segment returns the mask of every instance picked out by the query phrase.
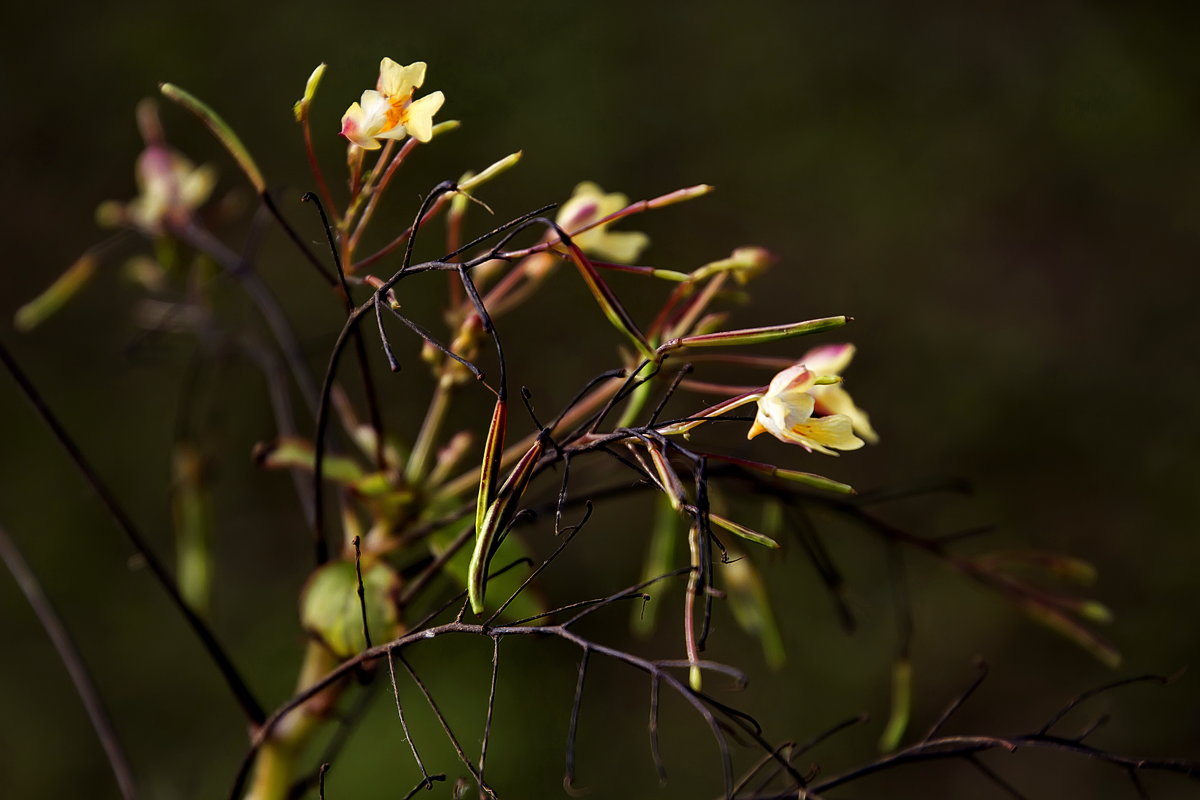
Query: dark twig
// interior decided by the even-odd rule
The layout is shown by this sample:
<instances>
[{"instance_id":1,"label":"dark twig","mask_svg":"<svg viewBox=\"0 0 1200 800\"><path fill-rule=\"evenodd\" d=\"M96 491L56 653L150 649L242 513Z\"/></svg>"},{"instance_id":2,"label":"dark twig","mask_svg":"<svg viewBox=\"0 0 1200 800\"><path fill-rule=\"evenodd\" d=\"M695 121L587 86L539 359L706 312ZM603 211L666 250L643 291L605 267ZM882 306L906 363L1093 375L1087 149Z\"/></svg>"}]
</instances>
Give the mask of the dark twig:
<instances>
[{"instance_id":1,"label":"dark twig","mask_svg":"<svg viewBox=\"0 0 1200 800\"><path fill-rule=\"evenodd\" d=\"M683 379L694 370L692 364L689 363L682 366L676 374L667 390L656 406L647 423L647 427L653 427L667 404L678 388Z\"/></svg>"},{"instance_id":2,"label":"dark twig","mask_svg":"<svg viewBox=\"0 0 1200 800\"><path fill-rule=\"evenodd\" d=\"M980 658L976 663L978 672L974 679L962 693L952 701L930 728L921 740L923 742L928 741L933 738L947 721L978 688L986 678L988 674L987 664Z\"/></svg>"},{"instance_id":3,"label":"dark twig","mask_svg":"<svg viewBox=\"0 0 1200 800\"><path fill-rule=\"evenodd\" d=\"M1079 734L1074 737L1076 741L1082 742L1093 734L1094 732L1103 727L1111 720L1108 714L1102 714L1087 725Z\"/></svg>"},{"instance_id":4,"label":"dark twig","mask_svg":"<svg viewBox=\"0 0 1200 800\"><path fill-rule=\"evenodd\" d=\"M360 608L362 630L366 648L370 649L372 645L368 622L368 618L361 564L360 537L355 536L353 540L355 555L355 565L357 585L357 592Z\"/></svg>"},{"instance_id":5,"label":"dark twig","mask_svg":"<svg viewBox=\"0 0 1200 800\"><path fill-rule=\"evenodd\" d=\"M857 626L856 619L846 600L843 577L803 506L797 504L791 511L789 517L792 523L789 527L796 536L826 589L844 631L852 634Z\"/></svg>"},{"instance_id":6,"label":"dark twig","mask_svg":"<svg viewBox=\"0 0 1200 800\"><path fill-rule=\"evenodd\" d=\"M995 749L1003 750L1011 753L1023 748L1044 749L1083 756L1120 768L1129 775L1141 770L1150 770L1174 773L1200 782L1200 763L1177 759L1159 759L1128 757L1108 752L1070 739L1037 733L1008 737L982 736L949 736L922 742L843 773L812 784L809 791L818 794L900 765L969 756Z\"/></svg>"},{"instance_id":7,"label":"dark twig","mask_svg":"<svg viewBox=\"0 0 1200 800\"><path fill-rule=\"evenodd\" d=\"M655 767L660 786L666 785L667 780L667 773L661 753L659 735L659 713L661 682L656 676L652 676L650 683L650 695L648 731L650 742L651 757Z\"/></svg>"},{"instance_id":8,"label":"dark twig","mask_svg":"<svg viewBox=\"0 0 1200 800\"><path fill-rule=\"evenodd\" d=\"M576 525L571 527L568 534L562 540L553 552L526 577L518 587L496 610L484 623L485 627L495 621L503 612L540 574L544 569L557 559L566 547L573 540L574 536L588 521L592 512L592 505L588 503L583 519Z\"/></svg>"},{"instance_id":9,"label":"dark twig","mask_svg":"<svg viewBox=\"0 0 1200 800\"><path fill-rule=\"evenodd\" d=\"M868 715L862 714L843 721L819 733L803 744L797 746L793 745L788 751L786 757L787 763L792 764L801 756L842 731L868 720ZM754 796L762 794L766 787L784 771L777 758L768 760L774 763L774 767L764 775ZM755 772L762 770L765 766L761 765L755 768ZM776 751L782 755L782 747ZM754 776L752 772L747 778ZM802 780L798 785L804 785Z\"/></svg>"},{"instance_id":10,"label":"dark twig","mask_svg":"<svg viewBox=\"0 0 1200 800\"><path fill-rule=\"evenodd\" d=\"M314 559L319 566L329 559L329 546L325 533L323 477L324 456L327 448L326 435L330 413L331 396L339 363L347 341L358 325L362 317L370 308L370 304L357 308L347 319L331 351L319 397L313 441L314 452L313 473L314 518L313 533Z\"/></svg>"},{"instance_id":11,"label":"dark twig","mask_svg":"<svg viewBox=\"0 0 1200 800\"><path fill-rule=\"evenodd\" d=\"M963 759L979 772L999 789L1017 800L1028 800L1025 795L1020 792L1001 776L984 763L981 759L974 755L969 755Z\"/></svg>"},{"instance_id":12,"label":"dark twig","mask_svg":"<svg viewBox=\"0 0 1200 800\"><path fill-rule=\"evenodd\" d=\"M406 741L408 742L416 763L421 773L425 787L431 789L430 777L420 756L404 716L398 690L398 686L395 677L393 656L390 649L387 653L387 659L389 674L398 716Z\"/></svg>"},{"instance_id":13,"label":"dark twig","mask_svg":"<svg viewBox=\"0 0 1200 800\"><path fill-rule=\"evenodd\" d=\"M16 545L4 528L0 525L0 555L51 641L69 675L104 751L122 796L126 800L134 800L137 795L133 774L126 754L106 709L98 689L83 658L58 614Z\"/></svg>"},{"instance_id":14,"label":"dark twig","mask_svg":"<svg viewBox=\"0 0 1200 800\"><path fill-rule=\"evenodd\" d=\"M564 780L564 786L571 792L577 792L575 763L577 732L587 668L591 652L590 648L584 647L579 665L576 688L571 710L566 745L566 768Z\"/></svg>"},{"instance_id":15,"label":"dark twig","mask_svg":"<svg viewBox=\"0 0 1200 800\"><path fill-rule=\"evenodd\" d=\"M493 650L491 674L484 730L482 738L479 765L480 780L484 779L488 745L490 740L493 715L496 695L499 658L500 637L493 637Z\"/></svg>"},{"instance_id":16,"label":"dark twig","mask_svg":"<svg viewBox=\"0 0 1200 800\"><path fill-rule=\"evenodd\" d=\"M475 779L480 790L495 800L497 800L495 793L486 783L481 775L471 763L436 702L421 679L402 654L396 654L399 660L423 694L428 704L433 711L448 739L451 743L459 759Z\"/></svg>"},{"instance_id":17,"label":"dark twig","mask_svg":"<svg viewBox=\"0 0 1200 800\"><path fill-rule=\"evenodd\" d=\"M337 286L337 279L312 251L282 214L268 191L264 190L260 195L264 203L272 215L284 230L286 235L306 259L317 271L329 286Z\"/></svg>"},{"instance_id":18,"label":"dark twig","mask_svg":"<svg viewBox=\"0 0 1200 800\"><path fill-rule=\"evenodd\" d=\"M361 652L343 662L324 676L316 680L274 711L262 725L257 728L231 788L230 798L239 797L259 748L269 738L276 727L289 713L330 686L361 669L365 665L399 651L414 643L450 634L467 634L497 637L518 635L559 638L591 652L622 662L671 687L705 720L712 732L722 760L727 795L732 783L731 755L720 724L702 696L692 691L684 682L656 663L627 652L588 640L569 630L567 626L581 619L588 612L582 612L563 624L542 626L516 625L490 627L457 621L430 628L417 628L392 641ZM645 588L662 579L655 578L627 588L606 598L597 605L602 607L638 594ZM466 767L475 775L475 766L468 761L443 718L443 727Z\"/></svg>"},{"instance_id":19,"label":"dark twig","mask_svg":"<svg viewBox=\"0 0 1200 800\"><path fill-rule=\"evenodd\" d=\"M318 775L318 794L319 800L325 800L325 776L330 768L330 763L322 763L319 768Z\"/></svg>"},{"instance_id":20,"label":"dark twig","mask_svg":"<svg viewBox=\"0 0 1200 800\"><path fill-rule=\"evenodd\" d=\"M384 433L382 414L374 381L360 328L355 328L354 341L356 356L364 386L364 392L368 410L368 415L375 437L375 450L376 466L381 470L386 469ZM318 212L336 270L339 289L347 315L352 314L354 309L353 299L346 278L339 250L323 204L316 194L309 192L302 196L301 202L312 202Z\"/></svg>"},{"instance_id":21,"label":"dark twig","mask_svg":"<svg viewBox=\"0 0 1200 800\"><path fill-rule=\"evenodd\" d=\"M768 766L775 765L775 770L768 774L767 778L760 783L760 793L779 772L778 761L789 759L787 755L796 744L789 741L781 744L772 751L764 755L743 777L733 788L731 795L735 797L750 784L753 779Z\"/></svg>"},{"instance_id":22,"label":"dark twig","mask_svg":"<svg viewBox=\"0 0 1200 800\"><path fill-rule=\"evenodd\" d=\"M429 776L404 795L403 800L412 800L421 790L432 790L432 782L444 782L448 777L444 774L438 774Z\"/></svg>"},{"instance_id":23,"label":"dark twig","mask_svg":"<svg viewBox=\"0 0 1200 800\"><path fill-rule=\"evenodd\" d=\"M173 229L174 234L218 263L229 275L240 283L271 331L293 376L302 397L311 412L316 408L316 383L294 331L275 295L257 272L252 269L246 254L238 254L206 230L194 223Z\"/></svg>"},{"instance_id":24,"label":"dark twig","mask_svg":"<svg viewBox=\"0 0 1200 800\"><path fill-rule=\"evenodd\" d=\"M1137 676L1115 680L1082 693L1073 698L1051 717L1039 730L1038 734L1046 734L1073 709L1082 703L1093 697L1127 685L1152 682L1164 685L1170 682L1170 677L1151 674L1145 674Z\"/></svg>"},{"instance_id":25,"label":"dark twig","mask_svg":"<svg viewBox=\"0 0 1200 800\"><path fill-rule=\"evenodd\" d=\"M68 455L72 462L98 497L112 519L144 561L160 585L201 642L249 721L256 726L265 720L264 712L210 628L183 598L173 578L149 546L148 541L142 534L108 487L102 480L28 378L4 346L0 342L0 359Z\"/></svg>"}]
</instances>

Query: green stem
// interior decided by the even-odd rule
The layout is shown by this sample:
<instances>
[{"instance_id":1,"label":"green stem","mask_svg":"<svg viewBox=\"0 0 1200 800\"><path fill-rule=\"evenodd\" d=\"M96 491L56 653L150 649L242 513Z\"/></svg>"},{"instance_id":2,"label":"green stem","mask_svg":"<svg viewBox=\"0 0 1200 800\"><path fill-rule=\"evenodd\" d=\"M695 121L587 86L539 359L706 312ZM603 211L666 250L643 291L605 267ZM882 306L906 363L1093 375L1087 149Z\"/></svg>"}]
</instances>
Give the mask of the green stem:
<instances>
[{"instance_id":1,"label":"green stem","mask_svg":"<svg viewBox=\"0 0 1200 800\"><path fill-rule=\"evenodd\" d=\"M410 455L405 472L406 478L411 485L416 485L425 475L436 438L439 433L447 411L453 383L448 376L443 376L438 383Z\"/></svg>"},{"instance_id":2,"label":"green stem","mask_svg":"<svg viewBox=\"0 0 1200 800\"><path fill-rule=\"evenodd\" d=\"M255 767L254 779L244 800L286 800L302 766L300 760L311 738L326 718L329 711L340 695L345 684L339 682L318 694L285 717L262 746ZM297 685L297 691L302 691L314 684L338 664L328 649L315 640L309 640Z\"/></svg>"}]
</instances>

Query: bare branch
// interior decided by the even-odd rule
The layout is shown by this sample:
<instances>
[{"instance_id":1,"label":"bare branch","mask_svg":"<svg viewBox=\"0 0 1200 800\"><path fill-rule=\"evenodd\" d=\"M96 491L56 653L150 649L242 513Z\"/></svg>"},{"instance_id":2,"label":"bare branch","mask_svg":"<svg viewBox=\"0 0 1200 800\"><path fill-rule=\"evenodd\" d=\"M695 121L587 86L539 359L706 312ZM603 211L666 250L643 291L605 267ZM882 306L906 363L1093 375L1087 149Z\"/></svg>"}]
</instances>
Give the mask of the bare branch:
<instances>
[{"instance_id":1,"label":"bare branch","mask_svg":"<svg viewBox=\"0 0 1200 800\"><path fill-rule=\"evenodd\" d=\"M95 470L32 383L4 346L0 342L0 359L65 451L73 464L100 500L114 522L144 561L163 590L197 636L237 701L247 719L256 725L264 720L265 715L260 705L207 624L184 600L174 579L151 549L146 539L107 485Z\"/></svg>"},{"instance_id":2,"label":"bare branch","mask_svg":"<svg viewBox=\"0 0 1200 800\"><path fill-rule=\"evenodd\" d=\"M45 594L36 576L25 561L20 551L3 526L0 526L0 556L32 608L59 655L80 698L106 756L123 798L133 800L137 797L133 773L126 754L106 709L99 691L83 658L50 600Z\"/></svg>"}]
</instances>

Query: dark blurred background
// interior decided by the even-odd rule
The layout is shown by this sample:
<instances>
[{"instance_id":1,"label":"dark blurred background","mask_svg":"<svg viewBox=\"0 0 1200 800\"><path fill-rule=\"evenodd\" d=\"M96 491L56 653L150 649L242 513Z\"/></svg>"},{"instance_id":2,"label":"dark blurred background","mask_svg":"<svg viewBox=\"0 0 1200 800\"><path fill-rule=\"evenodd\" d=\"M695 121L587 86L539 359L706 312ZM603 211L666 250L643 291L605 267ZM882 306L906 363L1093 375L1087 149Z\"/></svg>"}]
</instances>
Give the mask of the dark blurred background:
<instances>
[{"instance_id":1,"label":"dark blurred background","mask_svg":"<svg viewBox=\"0 0 1200 800\"><path fill-rule=\"evenodd\" d=\"M138 293L117 276L122 250L69 309L29 336L14 333L10 314L103 235L92 222L99 201L133 196L134 104L169 79L213 103L238 130L307 236L320 237L298 195L311 187L290 108L317 62L330 64L313 116L330 175L339 175L338 116L373 81L380 56L430 62L427 86L448 96L440 117L465 124L410 160L376 229L401 225L429 186L523 148L523 164L483 194L502 217L562 198L583 178L640 199L702 181L719 188L713 196L629 223L653 238L643 262L687 270L747 243L766 245L780 258L733 320L750 325L850 313L859 354L848 377L883 438L879 446L833 461L763 441L763 453L870 488L955 475L972 481L974 496L919 498L887 511L920 534L995 523L988 547L1037 547L1091 559L1102 575L1093 592L1117 614L1104 632L1125 655L1116 673L977 587L914 555L909 561L916 614L916 734L972 676L975 654L989 662L992 675L948 730L1007 733L1033 729L1073 693L1122 675L1172 672L1193 662L1200 644L1195 423L1200 176L1197 8L1134 4L839 4L806 2L576 3L215 3L27 5L6 10L0 88L10 120L0 131L7 250L0 332L163 554L169 553L168 452L191 346L184 338L142 337L127 313ZM207 659L9 380L0 382L0 521L23 548L91 663L148 796L198 798L225 792L244 746L244 726ZM790 657L784 672L768 671L753 644L721 617L711 656L743 665L753 678L744 695L719 695L757 715L772 739L804 739L861 710L875 719L812 754L828 775L871 757L887 710L889 663L896 639L884 554L875 539L835 527L829 544L846 572L861 629L845 636L800 549L764 561ZM206 390L219 526L216 626L268 706L286 698L302 646L294 600L307 571L308 541L284 476L257 473L246 454L272 427L260 381L244 365L228 364ZM0 662L0 793L10 797L117 796L102 755L60 662L10 579L0 579L4 642ZM503 661L490 778L513 796L557 797L577 652L562 644L513 641ZM657 793L645 737L645 681L623 667L600 664L589 679L580 738L580 782L601 798ZM613 337L578 322L587 298L563 270L530 329L508 326L524 382L575 385L612 362ZM1135 687L1096 701L1113 718L1094 743L1138 756L1200 756L1200 683L1192 673L1166 689ZM330 776L330 798L402 796L417 778L384 693ZM547 575L546 595L605 594L637 579L643 546L638 530L604 533L631 513L609 504L568 561ZM486 642L433 642L413 654L472 750L479 737L490 652ZM338 328L337 310L274 229L262 263L318 365ZM1021 753L989 761L1032 797L1133 797L1135 792L1113 768ZM671 782L659 796L714 796L720 784L715 750L698 720L670 701L662 730ZM834 797L1002 797L966 765L936 764L884 774ZM172 107L163 113L174 146L221 171L219 194L253 199L231 162L192 118ZM433 770L462 773L414 696L415 734ZM414 428L420 391L389 389L389 416ZM1195 797L1195 784L1148 775L1154 797ZM628 614L616 611L595 636L624 643ZM645 648L665 658L681 650L673 627ZM547 330L565 330L551 359L536 360ZM644 284L618 282L627 296Z\"/></svg>"}]
</instances>

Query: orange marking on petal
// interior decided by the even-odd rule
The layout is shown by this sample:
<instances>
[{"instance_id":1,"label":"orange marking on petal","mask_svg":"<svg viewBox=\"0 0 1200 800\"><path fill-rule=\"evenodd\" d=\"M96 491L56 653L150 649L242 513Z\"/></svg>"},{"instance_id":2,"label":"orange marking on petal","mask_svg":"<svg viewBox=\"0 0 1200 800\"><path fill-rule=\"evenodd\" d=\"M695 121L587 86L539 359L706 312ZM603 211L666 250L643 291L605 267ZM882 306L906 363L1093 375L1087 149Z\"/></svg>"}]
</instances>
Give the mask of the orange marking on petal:
<instances>
[{"instance_id":1,"label":"orange marking on petal","mask_svg":"<svg viewBox=\"0 0 1200 800\"><path fill-rule=\"evenodd\" d=\"M386 115L386 125L381 131L381 133L390 130L407 123L407 109L411 102L412 94L411 90L406 96L395 98L389 98L390 103Z\"/></svg>"}]
</instances>

